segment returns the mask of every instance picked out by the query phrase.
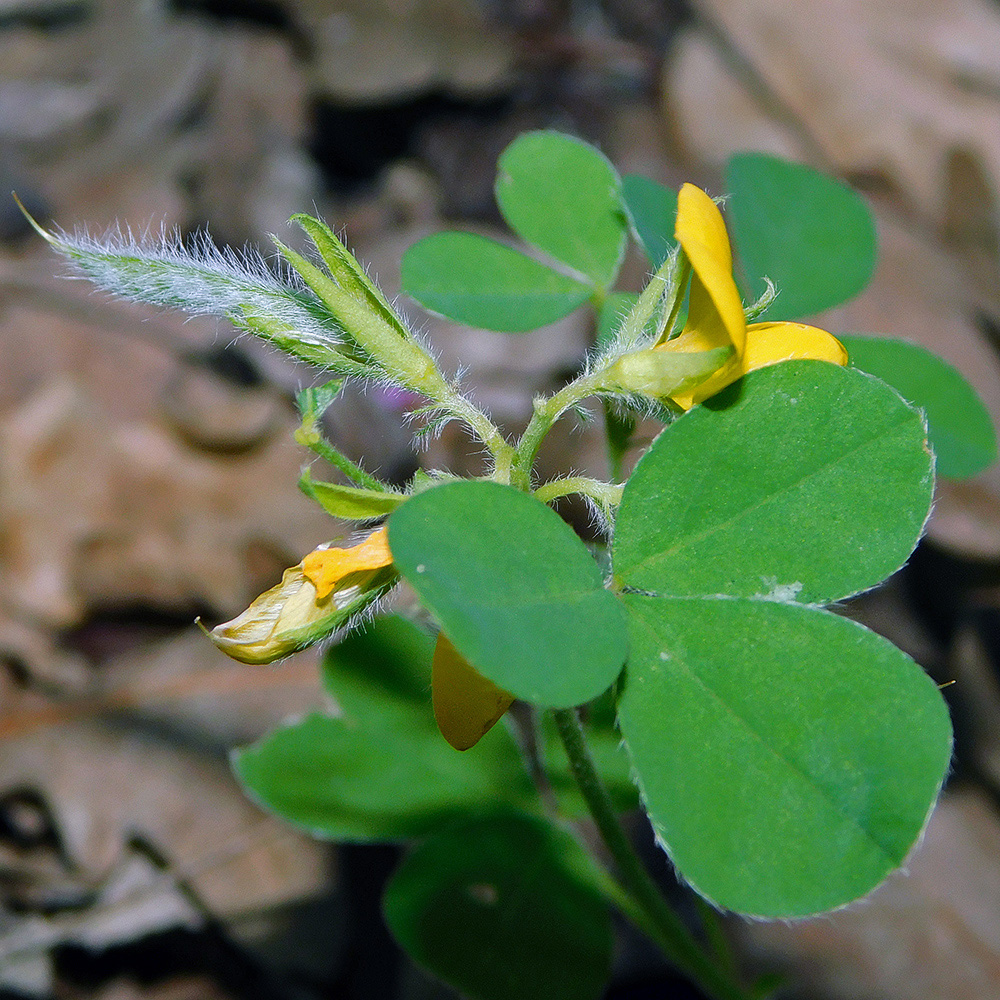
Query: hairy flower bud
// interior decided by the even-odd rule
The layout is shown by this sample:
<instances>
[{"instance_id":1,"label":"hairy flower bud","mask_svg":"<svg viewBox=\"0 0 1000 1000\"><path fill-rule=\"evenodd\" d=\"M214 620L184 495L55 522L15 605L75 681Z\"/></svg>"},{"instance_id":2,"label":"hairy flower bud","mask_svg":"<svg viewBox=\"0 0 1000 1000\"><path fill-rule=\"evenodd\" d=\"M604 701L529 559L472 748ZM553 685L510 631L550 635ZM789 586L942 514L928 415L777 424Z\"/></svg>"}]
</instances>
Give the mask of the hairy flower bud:
<instances>
[{"instance_id":1,"label":"hairy flower bud","mask_svg":"<svg viewBox=\"0 0 1000 1000\"><path fill-rule=\"evenodd\" d=\"M359 544L348 548L320 548L307 555L300 564L285 570L280 583L257 598L240 616L205 633L228 656L248 664L269 663L322 640L338 629L345 626L391 588L399 577L393 566L384 527L374 532Z\"/></svg>"}]
</instances>

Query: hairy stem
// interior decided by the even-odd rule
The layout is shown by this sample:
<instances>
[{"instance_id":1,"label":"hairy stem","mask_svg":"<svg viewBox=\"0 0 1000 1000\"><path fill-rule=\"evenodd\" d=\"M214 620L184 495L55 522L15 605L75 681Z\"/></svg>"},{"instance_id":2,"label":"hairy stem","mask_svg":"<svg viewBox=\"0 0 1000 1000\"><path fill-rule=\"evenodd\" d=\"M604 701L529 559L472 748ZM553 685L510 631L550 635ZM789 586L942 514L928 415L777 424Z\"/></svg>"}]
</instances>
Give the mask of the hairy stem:
<instances>
[{"instance_id":1,"label":"hairy stem","mask_svg":"<svg viewBox=\"0 0 1000 1000\"><path fill-rule=\"evenodd\" d=\"M526 491L530 489L531 474L540 445L553 424L566 409L602 388L607 373L603 370L580 376L551 397L535 400L533 415L516 448L511 483Z\"/></svg>"},{"instance_id":2,"label":"hairy stem","mask_svg":"<svg viewBox=\"0 0 1000 1000\"><path fill-rule=\"evenodd\" d=\"M431 399L466 424L477 438L485 445L494 462L494 478L499 482L507 484L511 482L512 467L514 462L514 449L486 414L442 378L439 385L433 393L423 390Z\"/></svg>"},{"instance_id":3,"label":"hairy stem","mask_svg":"<svg viewBox=\"0 0 1000 1000\"><path fill-rule=\"evenodd\" d=\"M616 507L620 502L623 489L623 484L609 483L586 477L564 477L551 480L538 487L533 493L536 498L546 503L563 496L578 494L588 496L603 507Z\"/></svg>"},{"instance_id":4,"label":"hairy stem","mask_svg":"<svg viewBox=\"0 0 1000 1000\"><path fill-rule=\"evenodd\" d=\"M294 437L297 443L309 448L322 458L338 469L349 479L358 486L385 492L386 486L344 455L317 432L301 428L295 432Z\"/></svg>"},{"instance_id":5,"label":"hairy stem","mask_svg":"<svg viewBox=\"0 0 1000 1000\"><path fill-rule=\"evenodd\" d=\"M576 709L554 710L554 718L577 784L606 846L614 861L622 888L631 900L631 905L622 911L659 946L662 952L714 1000L747 1000L747 995L731 975L713 961L698 943L662 894L640 860L619 821L607 790L595 767Z\"/></svg>"}]
</instances>

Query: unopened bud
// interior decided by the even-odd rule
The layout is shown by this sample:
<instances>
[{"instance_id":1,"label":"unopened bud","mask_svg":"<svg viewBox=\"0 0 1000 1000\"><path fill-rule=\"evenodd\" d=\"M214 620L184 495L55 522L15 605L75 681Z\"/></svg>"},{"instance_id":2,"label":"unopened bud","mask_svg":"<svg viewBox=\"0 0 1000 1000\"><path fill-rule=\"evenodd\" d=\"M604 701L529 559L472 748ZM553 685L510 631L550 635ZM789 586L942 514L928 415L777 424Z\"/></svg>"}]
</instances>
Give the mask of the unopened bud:
<instances>
[{"instance_id":1,"label":"unopened bud","mask_svg":"<svg viewBox=\"0 0 1000 1000\"><path fill-rule=\"evenodd\" d=\"M280 583L257 598L240 616L205 633L228 656L248 664L269 663L322 640L344 626L391 588L398 578L387 543L385 528L380 528L358 545L347 548L320 548L311 553L299 564L286 570Z\"/></svg>"}]
</instances>

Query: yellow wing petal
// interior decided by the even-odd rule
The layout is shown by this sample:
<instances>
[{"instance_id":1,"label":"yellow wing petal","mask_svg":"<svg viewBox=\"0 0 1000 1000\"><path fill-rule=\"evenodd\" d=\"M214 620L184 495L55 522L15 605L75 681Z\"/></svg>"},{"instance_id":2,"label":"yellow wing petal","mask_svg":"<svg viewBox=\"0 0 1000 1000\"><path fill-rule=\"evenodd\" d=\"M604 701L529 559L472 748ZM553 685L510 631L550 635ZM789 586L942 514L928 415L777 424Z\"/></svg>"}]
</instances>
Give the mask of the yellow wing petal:
<instances>
[{"instance_id":1,"label":"yellow wing petal","mask_svg":"<svg viewBox=\"0 0 1000 1000\"><path fill-rule=\"evenodd\" d=\"M734 355L730 360L705 380L690 390L671 397L676 404L684 410L688 410L695 405L713 396L745 374L741 359Z\"/></svg>"},{"instance_id":2,"label":"yellow wing petal","mask_svg":"<svg viewBox=\"0 0 1000 1000\"><path fill-rule=\"evenodd\" d=\"M848 356L842 344L828 332L808 325L789 322L770 322L750 325L747 329L746 350L741 358L734 358L691 391L673 396L674 402L685 410L717 393L750 371L786 360L822 360L841 365L847 364ZM657 349L664 350L679 342L679 338Z\"/></svg>"},{"instance_id":3,"label":"yellow wing petal","mask_svg":"<svg viewBox=\"0 0 1000 1000\"><path fill-rule=\"evenodd\" d=\"M789 322L767 322L750 325L747 330L747 346L743 361L744 372L754 370L780 361L806 359L822 360L841 365L847 365L848 355L842 344L832 335L821 329L804 324Z\"/></svg>"},{"instance_id":4,"label":"yellow wing petal","mask_svg":"<svg viewBox=\"0 0 1000 1000\"><path fill-rule=\"evenodd\" d=\"M512 696L476 671L457 651L442 631L438 636L432 664L432 690L434 713L440 731L449 744L457 750L465 750L473 747L505 713L513 700Z\"/></svg>"}]
</instances>

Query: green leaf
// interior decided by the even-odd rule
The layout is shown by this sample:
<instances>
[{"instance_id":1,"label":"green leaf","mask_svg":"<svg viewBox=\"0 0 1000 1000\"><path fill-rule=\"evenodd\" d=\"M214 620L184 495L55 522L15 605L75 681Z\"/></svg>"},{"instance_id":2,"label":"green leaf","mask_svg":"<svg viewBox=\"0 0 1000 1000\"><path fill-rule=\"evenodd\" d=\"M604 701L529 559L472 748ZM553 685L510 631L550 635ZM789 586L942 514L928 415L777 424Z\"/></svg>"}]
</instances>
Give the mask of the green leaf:
<instances>
[{"instance_id":1,"label":"green leaf","mask_svg":"<svg viewBox=\"0 0 1000 1000\"><path fill-rule=\"evenodd\" d=\"M296 826L318 837L359 842L388 841L421 835L472 808L488 808L499 802L530 809L537 800L511 735L502 724L493 728L472 751L458 755L441 737L434 722L430 694L430 663L434 641L414 626L396 617L377 618L366 632L352 634L325 656L323 681L344 714L340 717L316 712L282 726L252 746L236 751L232 761L235 773L250 797Z\"/></svg>"},{"instance_id":2,"label":"green leaf","mask_svg":"<svg viewBox=\"0 0 1000 1000\"><path fill-rule=\"evenodd\" d=\"M366 520L387 515L404 503L408 498L404 494L347 486L339 484L313 480L309 468L305 468L300 478L299 486L303 493L316 501L325 511L333 516L349 520Z\"/></svg>"},{"instance_id":3,"label":"green leaf","mask_svg":"<svg viewBox=\"0 0 1000 1000\"><path fill-rule=\"evenodd\" d=\"M532 330L562 318L587 301L592 292L591 287L557 272L517 251L482 236L460 232L442 232L427 237L412 245L404 254L401 267L403 290L428 309L458 322L491 330L518 332Z\"/></svg>"},{"instance_id":4,"label":"green leaf","mask_svg":"<svg viewBox=\"0 0 1000 1000\"><path fill-rule=\"evenodd\" d=\"M677 209L677 192L642 175L625 175L622 179L622 196L637 238L654 270L659 269L677 244L674 233Z\"/></svg>"},{"instance_id":5,"label":"green leaf","mask_svg":"<svg viewBox=\"0 0 1000 1000\"><path fill-rule=\"evenodd\" d=\"M956 369L923 347L900 340L860 336L838 336L847 349L853 366L877 376L897 390L903 398L924 411L928 422L930 442L937 458L938 475L959 479L973 476L993 463L997 457L996 435L990 415L975 391Z\"/></svg>"},{"instance_id":6,"label":"green leaf","mask_svg":"<svg viewBox=\"0 0 1000 1000\"><path fill-rule=\"evenodd\" d=\"M847 186L808 167L760 153L743 153L730 158L724 181L731 196L728 214L738 254L754 300L766 290L765 276L773 280L779 296L760 318L770 320L793 320L840 304L858 294L869 282L876 262L876 239L874 223L865 201Z\"/></svg>"},{"instance_id":7,"label":"green leaf","mask_svg":"<svg viewBox=\"0 0 1000 1000\"><path fill-rule=\"evenodd\" d=\"M854 622L814 608L746 599L672 599L631 595L624 598L630 615L631 652L619 705L620 723L646 807L660 840L686 881L717 905L761 917L795 917L827 910L861 897L903 861L923 829L950 760L951 734L947 710L936 686L917 664L887 641Z\"/></svg>"},{"instance_id":8,"label":"green leaf","mask_svg":"<svg viewBox=\"0 0 1000 1000\"><path fill-rule=\"evenodd\" d=\"M922 417L881 381L856 370L818 361L791 361L754 371L706 405L696 407L664 431L639 463L624 490L616 527L614 562L617 584L667 596L734 595L824 604L874 586L901 566L917 542L929 513L933 489L932 463Z\"/></svg>"},{"instance_id":9,"label":"green leaf","mask_svg":"<svg viewBox=\"0 0 1000 1000\"><path fill-rule=\"evenodd\" d=\"M520 815L495 815L470 819L446 829L417 847L403 862L387 887L383 903L387 924L401 946L419 963L472 1000L598 1000L609 975L613 940L608 908L595 887L591 863L573 837L543 820Z\"/></svg>"},{"instance_id":10,"label":"green leaf","mask_svg":"<svg viewBox=\"0 0 1000 1000\"><path fill-rule=\"evenodd\" d=\"M500 157L495 191L498 204L506 221L523 239L586 276L601 288L609 288L613 283L623 258L626 242L626 222L620 199L620 178L611 163L596 149L579 139L553 131L537 131L524 134L511 143Z\"/></svg>"},{"instance_id":11,"label":"green leaf","mask_svg":"<svg viewBox=\"0 0 1000 1000\"><path fill-rule=\"evenodd\" d=\"M364 630L350 634L327 652L321 666L322 685L352 725L375 729L393 714L410 717L414 710L426 713L429 703L430 666L435 639L409 621L394 614L374 619Z\"/></svg>"},{"instance_id":12,"label":"green leaf","mask_svg":"<svg viewBox=\"0 0 1000 1000\"><path fill-rule=\"evenodd\" d=\"M602 692L617 678L626 654L624 616L618 600L604 587L600 570L572 529L544 504L515 489L492 482L459 481L442 485L413 497L389 518L389 542L396 566L464 658L491 681L520 698L548 707L567 707L587 702Z\"/></svg>"}]
</instances>

